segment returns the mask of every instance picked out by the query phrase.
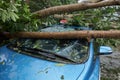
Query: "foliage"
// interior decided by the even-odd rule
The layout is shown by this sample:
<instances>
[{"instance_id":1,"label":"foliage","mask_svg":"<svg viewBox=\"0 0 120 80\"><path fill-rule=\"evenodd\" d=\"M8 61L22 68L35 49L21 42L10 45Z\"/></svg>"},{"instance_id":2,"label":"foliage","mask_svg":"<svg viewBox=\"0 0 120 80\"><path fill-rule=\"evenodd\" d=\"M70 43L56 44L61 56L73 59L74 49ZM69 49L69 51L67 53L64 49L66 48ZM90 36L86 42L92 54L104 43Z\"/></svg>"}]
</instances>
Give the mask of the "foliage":
<instances>
[{"instance_id":1,"label":"foliage","mask_svg":"<svg viewBox=\"0 0 120 80\"><path fill-rule=\"evenodd\" d=\"M2 30L7 31L13 32L18 31L34 31L38 29L39 28L38 25L41 26L43 23L46 27L47 26L55 24L58 24L60 19L57 19L52 16L50 16L46 18L36 19L35 15L32 14L32 12L54 6L69 4L77 3L75 2L78 0L30 0L30 2L28 6L24 1L25 0L0 0L0 30L2 27ZM94 30L103 30L120 29L120 25L118 16L120 16L118 13L119 13L120 7L116 6L109 6L111 7L106 7L95 9L91 9L83 11L75 12L71 13L69 13L74 15L79 14L79 17L78 15L73 17L72 19L68 19L68 25L78 25L83 26L90 27ZM114 44L112 45L116 46L120 44L119 40L111 39L112 40L106 39L107 40L102 39L98 39L97 41L102 44L106 44L104 43L110 44ZM63 14L65 15L69 14L67 13Z\"/></svg>"},{"instance_id":2,"label":"foliage","mask_svg":"<svg viewBox=\"0 0 120 80\"><path fill-rule=\"evenodd\" d=\"M30 5L29 3L31 12L33 12L47 8L55 6L57 6L69 4L73 4L77 2L77 0L30 0ZM41 24L45 24L43 25L47 26L55 24L58 24L60 19L55 18L52 16L48 16L50 17L45 17L45 18L40 20ZM65 12L65 14L66 14L66 13Z\"/></svg>"},{"instance_id":3,"label":"foliage","mask_svg":"<svg viewBox=\"0 0 120 80\"><path fill-rule=\"evenodd\" d=\"M0 16L3 22L4 22L11 19L13 21L15 21L19 18L17 14L16 14L18 11L17 7L20 6L19 4L15 3L11 0L12 1L7 1L1 0L0 3Z\"/></svg>"},{"instance_id":4,"label":"foliage","mask_svg":"<svg viewBox=\"0 0 120 80\"><path fill-rule=\"evenodd\" d=\"M111 7L105 7L96 9L92 9L91 11L91 9L84 11L80 11L79 14L81 15L77 16L74 16L72 20L71 19L69 24L72 25L77 25L89 27L93 29L94 30L114 30L112 29L116 30L120 30L120 22L119 24L120 19L119 18L120 14L119 13L120 7L116 6L117 7L113 6L109 6ZM100 43L102 45L106 45L115 46L115 47L120 45L120 40L118 39L96 39L98 43Z\"/></svg>"},{"instance_id":5,"label":"foliage","mask_svg":"<svg viewBox=\"0 0 120 80\"><path fill-rule=\"evenodd\" d=\"M69 4L77 3L75 2L78 0L30 0L30 8L32 12L34 12L38 10L44 9L49 7L62 5Z\"/></svg>"},{"instance_id":6,"label":"foliage","mask_svg":"<svg viewBox=\"0 0 120 80\"><path fill-rule=\"evenodd\" d=\"M0 25L2 29L2 31L5 30L3 31L8 31L12 32L17 31L21 31L26 30L31 31L37 29L37 26L39 25L37 25L39 21L37 18L36 20L34 16L30 11L29 6L22 0L14 0L16 1L12 0L6 0L8 1L4 0L0 0Z\"/></svg>"},{"instance_id":7,"label":"foliage","mask_svg":"<svg viewBox=\"0 0 120 80\"><path fill-rule=\"evenodd\" d=\"M85 26L89 27L90 26L93 28L91 29L100 30L108 30L113 27L111 26L113 25L109 25L112 24L114 20L119 21L119 19L114 15L118 13L115 12L119 9L116 9L116 7L103 7L105 8L92 9L91 11L91 9L84 11L80 11L79 14L81 15L73 17L73 19L70 24L75 24L76 23L78 25ZM115 24L119 24L117 23L115 22ZM120 10L120 7L119 8Z\"/></svg>"}]
</instances>

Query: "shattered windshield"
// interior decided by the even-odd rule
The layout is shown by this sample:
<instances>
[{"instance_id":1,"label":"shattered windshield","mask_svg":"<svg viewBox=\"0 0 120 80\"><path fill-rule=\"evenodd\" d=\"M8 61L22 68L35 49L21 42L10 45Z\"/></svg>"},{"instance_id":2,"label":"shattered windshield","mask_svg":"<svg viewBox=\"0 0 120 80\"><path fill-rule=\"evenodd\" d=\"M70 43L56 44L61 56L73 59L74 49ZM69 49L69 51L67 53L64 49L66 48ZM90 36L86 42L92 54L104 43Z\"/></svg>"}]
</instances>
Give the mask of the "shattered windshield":
<instances>
[{"instance_id":1,"label":"shattered windshield","mask_svg":"<svg viewBox=\"0 0 120 80\"><path fill-rule=\"evenodd\" d=\"M88 41L85 39L78 39L80 40L75 39L70 40L66 39L67 40L63 39L62 40L56 39L18 39L20 40L15 40L15 42L13 42L10 44L10 48L16 51L19 51L21 53L26 53L28 55L34 56L40 58L52 61L60 62L65 63L80 63L85 62L86 59L87 61L88 55ZM85 28L81 27L71 26L57 25L53 25L53 26L41 29L40 31L43 32L58 32L69 31L82 30L86 30Z\"/></svg>"},{"instance_id":2,"label":"shattered windshield","mask_svg":"<svg viewBox=\"0 0 120 80\"><path fill-rule=\"evenodd\" d=\"M65 61L65 59L69 59L74 62L77 63L81 63L85 61L87 59L88 55L88 44L87 40L83 39L77 40L64 40L48 39L50 40L46 39L48 40L34 39L20 39L22 40L17 40L11 44L10 45L13 50L20 51L22 53L27 52L32 54L30 55L33 55L38 52L40 51L41 52L45 51L44 52L43 54L47 53L49 57L52 57L52 55L49 56L49 54L56 54L62 56L59 60L57 59L49 58L49 59L48 58L44 58L44 59L48 60L60 62L71 62L69 61ZM30 50L29 51L25 50L25 48ZM38 55L36 56L42 57L43 60L43 57ZM61 58L66 57L63 59ZM57 58L57 56L55 57Z\"/></svg>"}]
</instances>

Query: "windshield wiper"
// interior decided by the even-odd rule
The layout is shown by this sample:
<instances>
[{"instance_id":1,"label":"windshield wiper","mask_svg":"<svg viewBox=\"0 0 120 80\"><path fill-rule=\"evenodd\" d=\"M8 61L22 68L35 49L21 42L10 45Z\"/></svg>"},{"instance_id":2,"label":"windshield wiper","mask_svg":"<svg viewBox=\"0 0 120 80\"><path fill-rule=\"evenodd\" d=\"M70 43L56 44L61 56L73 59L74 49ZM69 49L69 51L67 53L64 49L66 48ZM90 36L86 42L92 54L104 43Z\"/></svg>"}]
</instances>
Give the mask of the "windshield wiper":
<instances>
[{"instance_id":1,"label":"windshield wiper","mask_svg":"<svg viewBox=\"0 0 120 80\"><path fill-rule=\"evenodd\" d=\"M37 55L35 54L39 55L49 58L53 59L54 60L58 58L66 60L73 63L80 63L73 60L68 58L68 57L57 54L53 52L48 51L46 50L33 48L23 47L17 47L19 46L15 47L21 50L21 51L30 53L32 56Z\"/></svg>"}]
</instances>

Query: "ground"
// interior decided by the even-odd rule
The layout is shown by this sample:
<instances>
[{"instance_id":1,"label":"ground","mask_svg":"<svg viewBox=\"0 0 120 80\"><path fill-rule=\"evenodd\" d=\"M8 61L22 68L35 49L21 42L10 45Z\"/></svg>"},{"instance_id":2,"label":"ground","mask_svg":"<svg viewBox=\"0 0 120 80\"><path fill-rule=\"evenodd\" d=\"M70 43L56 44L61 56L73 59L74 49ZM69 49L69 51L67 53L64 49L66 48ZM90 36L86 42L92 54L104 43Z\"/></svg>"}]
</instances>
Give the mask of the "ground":
<instances>
[{"instance_id":1,"label":"ground","mask_svg":"<svg viewBox=\"0 0 120 80\"><path fill-rule=\"evenodd\" d=\"M101 61L101 80L120 80L120 51L113 51L113 54L109 55L105 55L107 56L103 55L100 57Z\"/></svg>"}]
</instances>

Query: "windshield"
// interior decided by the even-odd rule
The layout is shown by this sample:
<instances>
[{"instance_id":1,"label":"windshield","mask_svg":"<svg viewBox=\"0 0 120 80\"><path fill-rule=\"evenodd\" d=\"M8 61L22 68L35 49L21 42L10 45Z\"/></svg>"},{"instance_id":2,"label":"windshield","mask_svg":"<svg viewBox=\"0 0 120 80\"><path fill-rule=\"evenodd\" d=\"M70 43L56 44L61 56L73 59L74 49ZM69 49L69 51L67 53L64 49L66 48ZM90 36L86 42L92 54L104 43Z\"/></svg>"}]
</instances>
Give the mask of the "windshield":
<instances>
[{"instance_id":1,"label":"windshield","mask_svg":"<svg viewBox=\"0 0 120 80\"><path fill-rule=\"evenodd\" d=\"M72 63L72 62L76 63L80 63L85 62L85 61L88 57L88 44L87 40L83 39L77 40L64 40L48 39L50 40L46 39L48 40L34 39L19 39L21 40L17 40L10 44L9 47L10 48L16 51L20 51L18 52L23 53L27 52L28 55L28 53L33 56L35 55L35 54L40 52L42 54L38 55L36 56L38 57L47 60L59 62L66 63ZM52 55L55 54L57 55Z\"/></svg>"}]
</instances>

